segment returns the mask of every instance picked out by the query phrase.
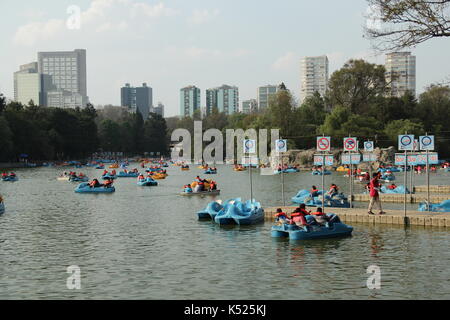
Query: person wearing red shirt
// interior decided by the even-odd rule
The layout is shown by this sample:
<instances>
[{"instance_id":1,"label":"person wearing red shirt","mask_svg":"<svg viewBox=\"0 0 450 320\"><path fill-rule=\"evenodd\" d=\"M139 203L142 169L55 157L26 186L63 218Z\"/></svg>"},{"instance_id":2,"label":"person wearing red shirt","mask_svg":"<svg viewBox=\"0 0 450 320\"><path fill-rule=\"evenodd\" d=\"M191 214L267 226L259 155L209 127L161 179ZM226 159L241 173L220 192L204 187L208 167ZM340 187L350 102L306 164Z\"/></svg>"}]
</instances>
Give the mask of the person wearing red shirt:
<instances>
[{"instance_id":1,"label":"person wearing red shirt","mask_svg":"<svg viewBox=\"0 0 450 320\"><path fill-rule=\"evenodd\" d=\"M305 226L309 224L307 224L306 215L310 215L310 212L307 211L306 208L305 204L301 204L299 208L295 209L295 210L291 215L292 222L296 224L298 226Z\"/></svg>"},{"instance_id":2,"label":"person wearing red shirt","mask_svg":"<svg viewBox=\"0 0 450 320\"><path fill-rule=\"evenodd\" d=\"M370 192L369 193L370 197L370 201L368 209L368 213L371 214L375 214L371 211L376 202L378 206L380 211L379 213L380 215L386 213L382 211L381 201L380 199L378 189L379 191L380 185L378 180L379 178L379 173L373 173L373 177L369 184L369 188Z\"/></svg>"}]
</instances>

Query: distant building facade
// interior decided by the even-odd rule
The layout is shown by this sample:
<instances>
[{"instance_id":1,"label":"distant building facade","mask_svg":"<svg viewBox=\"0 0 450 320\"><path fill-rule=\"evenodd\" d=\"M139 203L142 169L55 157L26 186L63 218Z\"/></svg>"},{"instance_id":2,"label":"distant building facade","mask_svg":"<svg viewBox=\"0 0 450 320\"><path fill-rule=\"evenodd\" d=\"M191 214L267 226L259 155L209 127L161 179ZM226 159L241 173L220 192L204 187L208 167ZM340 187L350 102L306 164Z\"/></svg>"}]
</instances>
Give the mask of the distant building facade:
<instances>
[{"instance_id":1,"label":"distant building facade","mask_svg":"<svg viewBox=\"0 0 450 320\"><path fill-rule=\"evenodd\" d=\"M265 85L267 86L262 86L258 88L257 96L258 98L257 99L258 109L261 110L268 108L270 100L271 97L275 96L279 89L280 88L276 85Z\"/></svg>"},{"instance_id":2,"label":"distant building facade","mask_svg":"<svg viewBox=\"0 0 450 320\"><path fill-rule=\"evenodd\" d=\"M29 103L32 99L35 105L47 106L47 91L54 89L52 82L51 76L38 73L38 62L33 62L28 64L20 66L20 70L14 73L14 100L25 105Z\"/></svg>"},{"instance_id":3,"label":"distant building facade","mask_svg":"<svg viewBox=\"0 0 450 320\"><path fill-rule=\"evenodd\" d=\"M77 49L73 51L49 52L38 52L38 73L51 76L52 83L54 87L47 94L47 106L52 107L72 108L79 107L84 107L88 104L87 87L86 56L86 50L82 49Z\"/></svg>"},{"instance_id":4,"label":"distant building facade","mask_svg":"<svg viewBox=\"0 0 450 320\"><path fill-rule=\"evenodd\" d=\"M143 83L142 87L133 87L128 83L123 87L121 89L121 106L128 107L131 112L140 112L143 118L146 119L148 118L150 110L153 104L153 91L151 87L148 87L146 83Z\"/></svg>"},{"instance_id":5,"label":"distant building facade","mask_svg":"<svg viewBox=\"0 0 450 320\"><path fill-rule=\"evenodd\" d=\"M180 89L180 117L192 117L195 111L200 110L201 106L200 101L201 103L201 93L200 89L195 86L190 86Z\"/></svg>"},{"instance_id":6,"label":"distant building facade","mask_svg":"<svg viewBox=\"0 0 450 320\"><path fill-rule=\"evenodd\" d=\"M324 56L309 57L305 57L301 59L301 65L300 69L301 77L300 99L302 103L307 97L312 96L315 92L319 92L321 96L324 96L326 92L328 87L329 73L329 62L327 56L323 55Z\"/></svg>"},{"instance_id":7,"label":"distant building facade","mask_svg":"<svg viewBox=\"0 0 450 320\"><path fill-rule=\"evenodd\" d=\"M249 99L251 100L246 100L242 102L242 113L246 114L250 114L257 111L258 109L258 103L256 99Z\"/></svg>"},{"instance_id":8,"label":"distant building facade","mask_svg":"<svg viewBox=\"0 0 450 320\"><path fill-rule=\"evenodd\" d=\"M416 93L416 57L410 54L412 52L395 52L387 54L385 64L386 72L385 76L389 89L388 96L399 97L403 96L407 91L411 92L415 97Z\"/></svg>"},{"instance_id":9,"label":"distant building facade","mask_svg":"<svg viewBox=\"0 0 450 320\"><path fill-rule=\"evenodd\" d=\"M150 110L151 113L155 113L158 114L164 118L164 108L165 108L163 104L160 101L157 106L158 107L154 107L152 106Z\"/></svg>"},{"instance_id":10,"label":"distant building facade","mask_svg":"<svg viewBox=\"0 0 450 320\"><path fill-rule=\"evenodd\" d=\"M213 88L206 90L206 111L208 115L212 112L213 108L217 108L219 112L224 113L230 115L239 111L239 91L237 86L222 85L221 87Z\"/></svg>"}]
</instances>

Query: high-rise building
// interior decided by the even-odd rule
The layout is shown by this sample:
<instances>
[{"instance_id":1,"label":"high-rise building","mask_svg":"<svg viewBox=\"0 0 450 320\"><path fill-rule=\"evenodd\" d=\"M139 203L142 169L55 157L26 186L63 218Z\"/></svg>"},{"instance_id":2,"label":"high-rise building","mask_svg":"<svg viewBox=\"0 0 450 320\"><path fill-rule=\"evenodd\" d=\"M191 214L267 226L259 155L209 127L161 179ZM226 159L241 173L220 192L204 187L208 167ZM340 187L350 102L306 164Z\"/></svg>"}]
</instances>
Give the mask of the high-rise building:
<instances>
[{"instance_id":1,"label":"high-rise building","mask_svg":"<svg viewBox=\"0 0 450 320\"><path fill-rule=\"evenodd\" d=\"M301 93L300 98L302 102L308 97L313 95L317 90L323 97L327 90L328 85L329 69L329 62L327 56L323 55L324 56L310 57L305 57L301 59L301 71L300 69L301 77Z\"/></svg>"},{"instance_id":2,"label":"high-rise building","mask_svg":"<svg viewBox=\"0 0 450 320\"><path fill-rule=\"evenodd\" d=\"M146 83L143 83L142 87L131 87L128 82L124 87L121 88L121 106L128 107L131 112L135 112L139 111L144 119L148 118L150 110L153 104L153 92L151 87L148 87Z\"/></svg>"},{"instance_id":3,"label":"high-rise building","mask_svg":"<svg viewBox=\"0 0 450 320\"><path fill-rule=\"evenodd\" d=\"M39 73L52 76L52 82L55 88L51 92L48 101L48 106L55 107L71 108L80 107L84 107L88 104L87 89L86 62L86 50L82 49L78 49L73 51L49 52L38 52L38 65Z\"/></svg>"},{"instance_id":4,"label":"high-rise building","mask_svg":"<svg viewBox=\"0 0 450 320\"><path fill-rule=\"evenodd\" d=\"M32 100L36 105L47 106L47 99L46 92L53 89L51 76L38 73L38 62L33 62L28 64L20 66L20 70L14 73L14 100L23 104L28 104Z\"/></svg>"},{"instance_id":5,"label":"high-rise building","mask_svg":"<svg viewBox=\"0 0 450 320\"><path fill-rule=\"evenodd\" d=\"M195 111L200 110L200 93L201 93L200 89L195 86L189 86L184 88L180 89L180 116L184 117L193 116Z\"/></svg>"},{"instance_id":6,"label":"high-rise building","mask_svg":"<svg viewBox=\"0 0 450 320\"><path fill-rule=\"evenodd\" d=\"M390 96L401 97L408 91L415 95L416 93L416 57L410 54L412 52L396 52L387 54L385 64L386 72L385 76L389 89L388 95Z\"/></svg>"},{"instance_id":7,"label":"high-rise building","mask_svg":"<svg viewBox=\"0 0 450 320\"><path fill-rule=\"evenodd\" d=\"M263 110L267 108L269 106L270 98L274 96L278 91L279 89L277 85L265 85L267 86L262 86L258 88L257 97L258 102L257 100L259 110Z\"/></svg>"},{"instance_id":8,"label":"high-rise building","mask_svg":"<svg viewBox=\"0 0 450 320\"><path fill-rule=\"evenodd\" d=\"M242 102L242 113L246 114L250 114L258 110L258 104L256 99L249 99L251 100L246 100Z\"/></svg>"},{"instance_id":9,"label":"high-rise building","mask_svg":"<svg viewBox=\"0 0 450 320\"><path fill-rule=\"evenodd\" d=\"M160 116L164 117L164 108L165 108L163 104L160 101L157 106L158 107L153 107L153 105L150 109L150 112L153 113L159 114Z\"/></svg>"},{"instance_id":10,"label":"high-rise building","mask_svg":"<svg viewBox=\"0 0 450 320\"><path fill-rule=\"evenodd\" d=\"M213 109L213 108L217 108L219 112L222 112L228 115L235 113L239 111L239 91L236 86L222 85L221 87L213 88L206 90L206 110L209 115Z\"/></svg>"}]
</instances>

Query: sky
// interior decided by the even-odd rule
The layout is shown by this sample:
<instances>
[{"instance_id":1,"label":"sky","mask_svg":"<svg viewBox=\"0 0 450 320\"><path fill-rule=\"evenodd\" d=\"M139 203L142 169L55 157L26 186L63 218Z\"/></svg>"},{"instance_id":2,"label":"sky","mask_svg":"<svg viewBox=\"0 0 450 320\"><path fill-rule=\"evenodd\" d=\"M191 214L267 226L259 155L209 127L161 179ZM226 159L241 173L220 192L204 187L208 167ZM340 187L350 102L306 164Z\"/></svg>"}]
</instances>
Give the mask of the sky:
<instances>
[{"instance_id":1,"label":"sky","mask_svg":"<svg viewBox=\"0 0 450 320\"><path fill-rule=\"evenodd\" d=\"M240 101L255 98L258 86L284 83L298 99L300 88L300 59L304 56L328 55L330 63L330 75L351 58L361 58L373 63L384 64L384 55L377 55L372 49L371 42L363 37L363 29L369 22L366 17L369 10L366 0L319 0L315 1L303 0L124 0L19 0L1 0L0 89L9 98L13 98L13 74L21 65L37 60L37 51L70 51L76 49L87 49L87 84L90 101L95 105L120 105L120 88L126 83L136 86L146 83L153 88L153 103L163 102L167 116L179 115L179 89L194 84L202 90L202 105L206 105L205 90L223 84L239 86ZM417 58L417 91L419 95L429 84L445 80L450 74L448 64L450 41L443 38L426 42L411 50ZM81 14L79 29L72 17L78 8Z\"/></svg>"}]
</instances>

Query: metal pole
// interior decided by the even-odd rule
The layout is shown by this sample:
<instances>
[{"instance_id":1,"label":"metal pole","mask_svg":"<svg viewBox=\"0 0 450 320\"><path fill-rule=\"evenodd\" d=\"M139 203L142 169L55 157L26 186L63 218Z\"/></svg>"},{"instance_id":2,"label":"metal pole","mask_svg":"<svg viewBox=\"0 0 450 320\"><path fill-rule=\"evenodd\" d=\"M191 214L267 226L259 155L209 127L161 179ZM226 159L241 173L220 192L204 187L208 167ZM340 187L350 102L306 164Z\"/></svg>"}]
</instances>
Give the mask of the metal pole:
<instances>
[{"instance_id":1,"label":"metal pole","mask_svg":"<svg viewBox=\"0 0 450 320\"><path fill-rule=\"evenodd\" d=\"M283 158L280 152L281 157L280 155L281 161L281 182L282 192L282 196L283 206L286 206L285 200L284 187L284 171L283 166L284 166L283 162Z\"/></svg>"},{"instance_id":2,"label":"metal pole","mask_svg":"<svg viewBox=\"0 0 450 320\"><path fill-rule=\"evenodd\" d=\"M325 164L325 156L323 153L322 158L322 171L321 169L322 177L322 212L325 213L325 209L324 211L325 205L324 207L325 195L324 184L325 176L324 172Z\"/></svg>"},{"instance_id":3,"label":"metal pole","mask_svg":"<svg viewBox=\"0 0 450 320\"><path fill-rule=\"evenodd\" d=\"M407 183L407 152L405 149L405 171L404 183L406 189ZM407 194L405 191L404 196L404 216L405 222L406 224L407 207L406 203L407 201Z\"/></svg>"},{"instance_id":4,"label":"metal pole","mask_svg":"<svg viewBox=\"0 0 450 320\"><path fill-rule=\"evenodd\" d=\"M350 152L349 151L350 167L350 207L352 207L353 189L353 162L351 156L352 156Z\"/></svg>"},{"instance_id":5,"label":"metal pole","mask_svg":"<svg viewBox=\"0 0 450 320\"><path fill-rule=\"evenodd\" d=\"M250 193L251 195L250 200L252 203L253 199L253 195L252 180L252 172L251 157L249 157L249 169L250 173L249 171L250 179Z\"/></svg>"},{"instance_id":6,"label":"metal pole","mask_svg":"<svg viewBox=\"0 0 450 320\"><path fill-rule=\"evenodd\" d=\"M426 160L427 172L427 211L430 211L431 207L430 206L430 183L429 166L429 153L427 148L426 152L427 162Z\"/></svg>"}]
</instances>

